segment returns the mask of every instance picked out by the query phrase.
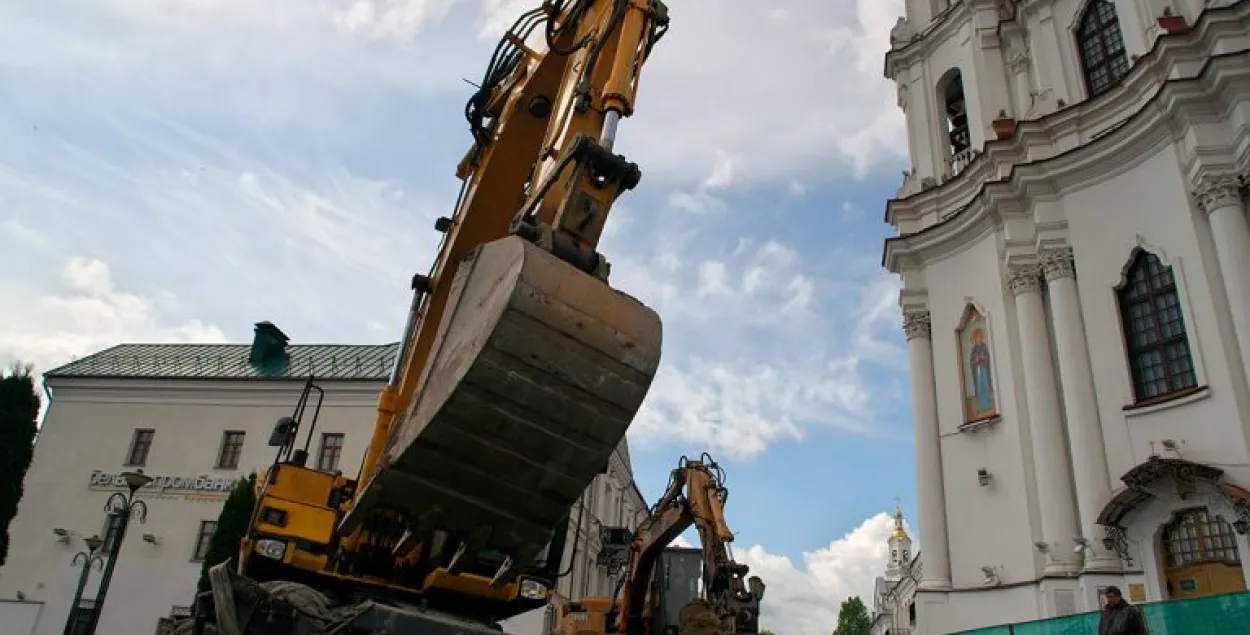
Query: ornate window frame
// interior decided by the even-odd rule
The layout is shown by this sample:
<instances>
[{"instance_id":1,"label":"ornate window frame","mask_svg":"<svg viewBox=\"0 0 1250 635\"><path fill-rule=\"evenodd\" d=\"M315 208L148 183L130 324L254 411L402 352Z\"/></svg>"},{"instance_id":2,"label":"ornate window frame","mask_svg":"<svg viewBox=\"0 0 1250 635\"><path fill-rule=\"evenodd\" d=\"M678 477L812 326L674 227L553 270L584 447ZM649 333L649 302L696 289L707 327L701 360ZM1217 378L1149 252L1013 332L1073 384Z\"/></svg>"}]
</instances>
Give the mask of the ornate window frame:
<instances>
[{"instance_id":1,"label":"ornate window frame","mask_svg":"<svg viewBox=\"0 0 1250 635\"><path fill-rule=\"evenodd\" d=\"M1111 0L1082 0L1073 16L1068 29L1067 47L1074 76L1079 77L1079 90L1086 100L1093 99L1113 90L1130 75L1135 64L1134 58L1129 47L1130 35L1125 29L1125 16L1121 4ZM1125 73L1119 78L1111 81L1102 92L1094 93L1082 52L1083 41L1080 32L1087 15L1101 2L1106 2L1112 6L1115 13L1116 23L1120 33L1120 43L1127 65Z\"/></svg>"},{"instance_id":2,"label":"ornate window frame","mask_svg":"<svg viewBox=\"0 0 1250 635\"><path fill-rule=\"evenodd\" d=\"M1170 256L1165 250L1146 241L1142 236L1138 235L1133 246L1124 257L1116 279L1107 288L1106 298L1119 336L1120 358L1120 371L1123 405L1122 410L1127 418L1151 413L1192 402L1209 396L1208 380L1200 330L1196 321L1183 259L1178 256ZM1137 398L1126 329L1119 299L1119 292L1128 282L1130 269L1141 251L1152 254L1164 265L1172 269L1181 315L1185 322L1185 329L1196 380L1196 387L1191 390L1174 393L1145 403Z\"/></svg>"}]
</instances>

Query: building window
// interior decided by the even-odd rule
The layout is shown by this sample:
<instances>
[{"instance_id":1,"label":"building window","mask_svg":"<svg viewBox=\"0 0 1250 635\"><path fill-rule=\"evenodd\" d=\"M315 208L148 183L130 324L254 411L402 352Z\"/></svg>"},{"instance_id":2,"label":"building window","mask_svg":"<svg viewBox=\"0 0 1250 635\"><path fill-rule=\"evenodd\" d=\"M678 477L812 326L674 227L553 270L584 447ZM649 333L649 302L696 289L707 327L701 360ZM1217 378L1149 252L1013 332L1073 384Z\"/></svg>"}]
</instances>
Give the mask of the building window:
<instances>
[{"instance_id":1,"label":"building window","mask_svg":"<svg viewBox=\"0 0 1250 635\"><path fill-rule=\"evenodd\" d=\"M337 470L341 456L344 438L344 434L340 433L323 433L317 462L317 469L321 471L330 472Z\"/></svg>"},{"instance_id":2,"label":"building window","mask_svg":"<svg viewBox=\"0 0 1250 635\"><path fill-rule=\"evenodd\" d=\"M154 429L135 429L126 460L125 465L130 466L145 466L154 435Z\"/></svg>"},{"instance_id":3,"label":"building window","mask_svg":"<svg viewBox=\"0 0 1250 635\"><path fill-rule=\"evenodd\" d=\"M1116 86L1129 73L1129 64L1114 4L1105 0L1099 0L1089 4L1080 20L1077 36L1083 73L1089 96L1096 97Z\"/></svg>"},{"instance_id":4,"label":"building window","mask_svg":"<svg viewBox=\"0 0 1250 635\"><path fill-rule=\"evenodd\" d=\"M943 86L943 102L945 106L947 133L952 155L956 155L971 147L970 134L964 90L960 71L956 69L946 80Z\"/></svg>"},{"instance_id":5,"label":"building window","mask_svg":"<svg viewBox=\"0 0 1250 635\"><path fill-rule=\"evenodd\" d=\"M956 68L948 71L937 83L937 92L938 102L943 104L943 132L946 142L946 178L953 178L963 171L971 161L972 155L969 123L964 88L960 70Z\"/></svg>"},{"instance_id":6,"label":"building window","mask_svg":"<svg viewBox=\"0 0 1250 635\"><path fill-rule=\"evenodd\" d=\"M220 469L237 469L245 436L245 432L241 431L226 431L223 436L217 460L216 467Z\"/></svg>"},{"instance_id":7,"label":"building window","mask_svg":"<svg viewBox=\"0 0 1250 635\"><path fill-rule=\"evenodd\" d=\"M1229 524L1220 517L1211 518L1206 509L1192 509L1182 512L1176 520L1164 529L1163 544L1167 559L1167 567L1172 568L1210 562L1225 562L1237 564L1239 560L1234 531Z\"/></svg>"},{"instance_id":8,"label":"building window","mask_svg":"<svg viewBox=\"0 0 1250 635\"><path fill-rule=\"evenodd\" d=\"M1172 267L1163 265L1157 256L1143 250L1138 250L1127 271L1124 284L1117 290L1136 403L1146 402L1196 387L1197 380Z\"/></svg>"},{"instance_id":9,"label":"building window","mask_svg":"<svg viewBox=\"0 0 1250 635\"><path fill-rule=\"evenodd\" d=\"M213 535L216 531L217 525L217 521L201 521L197 535L194 552L192 558L193 561L203 561L207 555Z\"/></svg>"}]
</instances>

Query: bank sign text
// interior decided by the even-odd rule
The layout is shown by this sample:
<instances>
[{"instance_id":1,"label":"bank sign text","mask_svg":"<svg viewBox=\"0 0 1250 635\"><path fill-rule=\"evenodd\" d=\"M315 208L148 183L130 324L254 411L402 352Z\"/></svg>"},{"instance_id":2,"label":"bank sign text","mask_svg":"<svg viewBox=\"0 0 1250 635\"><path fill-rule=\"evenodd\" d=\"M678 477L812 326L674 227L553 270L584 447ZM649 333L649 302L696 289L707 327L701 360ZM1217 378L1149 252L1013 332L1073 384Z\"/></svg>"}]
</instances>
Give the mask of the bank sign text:
<instances>
[{"instance_id":1,"label":"bank sign text","mask_svg":"<svg viewBox=\"0 0 1250 635\"><path fill-rule=\"evenodd\" d=\"M237 476L215 476L205 475L187 476L149 475L153 480L139 491L167 492L206 493L220 492L229 493L242 478ZM89 488L126 488L126 482L121 473L112 474L97 469L90 474Z\"/></svg>"}]
</instances>

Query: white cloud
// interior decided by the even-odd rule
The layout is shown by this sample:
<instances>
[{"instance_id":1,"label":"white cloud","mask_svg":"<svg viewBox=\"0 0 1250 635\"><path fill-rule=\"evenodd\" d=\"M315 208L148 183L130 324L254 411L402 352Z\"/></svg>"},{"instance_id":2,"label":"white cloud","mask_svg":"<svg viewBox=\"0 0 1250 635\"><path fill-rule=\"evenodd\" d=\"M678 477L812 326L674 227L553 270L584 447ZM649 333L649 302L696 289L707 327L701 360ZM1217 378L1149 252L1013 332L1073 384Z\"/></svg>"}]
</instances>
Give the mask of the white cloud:
<instances>
[{"instance_id":1,"label":"white cloud","mask_svg":"<svg viewBox=\"0 0 1250 635\"><path fill-rule=\"evenodd\" d=\"M121 342L225 342L225 336L221 329L197 319L180 320L169 315L170 297L164 293L156 297L119 289L114 282L109 266L100 260L83 257L71 257L64 262L54 283L48 288L33 289L20 283L11 286L2 294L5 318L0 326L0 358L6 365L15 360L31 363L40 372Z\"/></svg>"},{"instance_id":2,"label":"white cloud","mask_svg":"<svg viewBox=\"0 0 1250 635\"><path fill-rule=\"evenodd\" d=\"M873 386L862 375L868 364L896 370L906 367L897 338L897 283L880 273L866 254L848 253L825 260L801 258L794 248L777 241L745 237L716 248L722 241L706 233L677 231L683 225L672 221L651 240L636 240L614 266L613 284L647 303L661 314L665 330L662 362L649 394L630 431L634 443L644 444L675 442L739 459L757 458L774 442L801 440L810 427L834 427L857 434L890 436L876 421L882 405L890 403L888 386ZM626 247L607 246L609 257Z\"/></svg>"},{"instance_id":3,"label":"white cloud","mask_svg":"<svg viewBox=\"0 0 1250 635\"><path fill-rule=\"evenodd\" d=\"M387 96L469 95L461 77L476 80L490 57L493 43L522 11L539 5L538 0L273 0L264 4L239 0L165 2L160 0L100 0L89 3L46 0L0 5L0 22L10 26L0 37L0 78L56 87L57 93L90 94L100 107L182 102L184 108L214 116L226 113L269 124L318 119L327 131L333 122ZM893 89L880 70L890 27L903 10L903 0L789 0L785 3L743 4L728 12L720 0L691 0L671 6L671 30L657 47L641 78L637 117L622 124L620 150L639 161L648 177L676 182L699 180L709 189L773 182L786 184L799 176L827 179L831 171L864 173L882 159L901 161L904 151L902 116L893 103Z\"/></svg>"},{"instance_id":4,"label":"white cloud","mask_svg":"<svg viewBox=\"0 0 1250 635\"><path fill-rule=\"evenodd\" d=\"M622 152L634 152L644 169L659 174L724 173L738 186L756 183L787 183L799 174L826 179L829 168L850 168L861 175L883 158L902 159L905 146L902 115L894 105L891 83L882 76L882 56L888 48L888 31L903 10L903 0L789 0L783 3L747 3L726 12L722 2L693 0L670 6L671 30L657 46L643 73L635 119L622 124Z\"/></svg>"},{"instance_id":5,"label":"white cloud","mask_svg":"<svg viewBox=\"0 0 1250 635\"><path fill-rule=\"evenodd\" d=\"M761 629L769 629L781 635L826 635L834 630L842 601L854 596L859 596L871 612L873 608L873 587L875 578L884 574L888 552L887 541L893 527L892 515L882 512L863 521L843 536L816 550L803 553L798 564L787 556L770 553L766 547L757 544L734 552L735 559L751 568L748 575L759 576L766 586L764 598L761 604ZM683 537L678 537L671 545L688 548L695 545ZM905 521L904 526L910 532L911 528Z\"/></svg>"},{"instance_id":6,"label":"white cloud","mask_svg":"<svg viewBox=\"0 0 1250 635\"><path fill-rule=\"evenodd\" d=\"M757 545L736 553L737 559L751 567L750 575L759 575L767 586L761 609L761 628L768 628L782 635L826 635L835 629L841 602L852 596L859 596L872 611L874 578L883 574L886 563L888 537L893 526L891 517L885 513L878 513L864 521L845 535L814 551L802 553L802 564L797 566L790 558L769 553L764 547Z\"/></svg>"},{"instance_id":7,"label":"white cloud","mask_svg":"<svg viewBox=\"0 0 1250 635\"><path fill-rule=\"evenodd\" d=\"M477 72L489 54L477 31L489 20L511 21L522 7L518 0L353 0L341 3L280 0L260 5L239 0L178 2L103 0L86 8L63 0L0 6L0 20L15 27L0 35L0 74L30 83L23 99L48 98L77 85L93 87L103 116L77 125L97 127L109 142L47 129L37 145L43 166L0 167L0 197L13 215L0 228L49 265L83 253L151 278L151 294L195 280L196 298L180 293L185 315L233 329L262 318L283 324L297 340L386 338L403 324L408 276L429 266L436 237L429 224L451 208L457 182L413 179L406 164L386 157L365 166L337 156L338 146L308 157L281 153L265 133L270 122L296 122L339 140L350 152L373 153L357 144L380 122L345 119L358 102L439 94L454 84L457 99L422 102L410 125L423 126L436 106L453 118L468 90L460 81L464 59ZM769 236L725 236L732 196L769 181L801 196L846 158L862 169L906 146L882 142L902 130L879 60L901 1L799 0L727 10L713 0L693 0L672 7L672 28L643 74L638 117L622 127L622 150L644 166L646 192L633 192L616 212L604 241L617 285L655 306L666 323L664 362L635 428L635 438L693 443L740 458L757 456L776 440L799 439L813 426L832 426L869 435L882 393L862 378L867 363L896 368L902 353L881 328L895 328L894 283L878 270L874 244L799 256L795 246ZM439 141L418 157L451 169L464 147ZM642 196L669 201L668 208L637 216L624 208ZM160 98L132 113L130 93ZM123 147L130 161L108 155L108 146ZM205 128L168 120L173 111ZM143 250L127 249L139 235L148 237ZM403 114L409 102L391 100L388 106Z\"/></svg>"}]
</instances>

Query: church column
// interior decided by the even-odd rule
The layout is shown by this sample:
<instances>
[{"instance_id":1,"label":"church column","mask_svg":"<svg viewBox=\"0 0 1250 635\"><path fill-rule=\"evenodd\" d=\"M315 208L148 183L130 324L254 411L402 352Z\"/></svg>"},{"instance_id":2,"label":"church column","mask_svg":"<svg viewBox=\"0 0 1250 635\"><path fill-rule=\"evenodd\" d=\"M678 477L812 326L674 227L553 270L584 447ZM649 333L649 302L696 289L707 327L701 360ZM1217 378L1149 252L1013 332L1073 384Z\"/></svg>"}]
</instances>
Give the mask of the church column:
<instances>
[{"instance_id":1,"label":"church column","mask_svg":"<svg viewBox=\"0 0 1250 635\"><path fill-rule=\"evenodd\" d=\"M1109 472L1076 282L1071 248L1066 247L1046 252L1043 257L1044 274L1049 287L1056 343L1056 351L1064 397L1064 411L1071 451L1081 535L1088 541L1084 552L1084 569L1089 570L1113 570L1119 568L1120 560L1105 549L1102 543L1102 530L1095 520L1111 495Z\"/></svg>"},{"instance_id":2,"label":"church column","mask_svg":"<svg viewBox=\"0 0 1250 635\"><path fill-rule=\"evenodd\" d=\"M1250 379L1250 226L1247 222L1245 206L1241 197L1242 179L1232 176L1204 178L1193 193L1200 206L1208 215L1222 277L1223 285L1231 311L1231 315L1243 367Z\"/></svg>"},{"instance_id":3,"label":"church column","mask_svg":"<svg viewBox=\"0 0 1250 635\"><path fill-rule=\"evenodd\" d=\"M904 329L908 343L911 384L912 415L915 433L917 485L917 502L921 535L922 575L920 589L948 589L951 584L950 565L946 514L934 375L930 314L926 310L907 309L904 314Z\"/></svg>"},{"instance_id":4,"label":"church column","mask_svg":"<svg viewBox=\"0 0 1250 635\"><path fill-rule=\"evenodd\" d=\"M1047 546L1045 573L1068 573L1076 570L1072 538L1077 532L1076 510L1071 495L1073 485L1065 448L1064 432L1052 363L1045 309L1041 292L1041 273L1037 265L1012 265L1009 272L1009 287L1015 298L1017 319L1022 350L1023 375L1034 457L1043 539Z\"/></svg>"}]
</instances>

